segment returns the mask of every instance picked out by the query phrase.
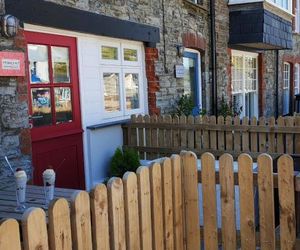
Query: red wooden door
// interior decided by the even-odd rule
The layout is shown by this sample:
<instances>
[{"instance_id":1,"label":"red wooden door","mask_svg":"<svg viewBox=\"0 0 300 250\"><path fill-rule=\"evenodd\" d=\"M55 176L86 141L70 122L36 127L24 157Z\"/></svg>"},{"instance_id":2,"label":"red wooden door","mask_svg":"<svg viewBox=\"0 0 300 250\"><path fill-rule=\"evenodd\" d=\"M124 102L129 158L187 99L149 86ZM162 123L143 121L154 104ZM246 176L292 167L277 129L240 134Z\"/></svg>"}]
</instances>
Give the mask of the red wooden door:
<instances>
[{"instance_id":1,"label":"red wooden door","mask_svg":"<svg viewBox=\"0 0 300 250\"><path fill-rule=\"evenodd\" d=\"M45 169L52 168L56 171L56 186L68 188L84 188L83 148L82 141L82 132L80 112L79 87L77 68L77 59L76 38L32 32L25 32L27 47L28 86L29 103L32 127L31 131L32 145L32 154L34 171L33 178L34 183L38 185L42 185L42 174Z\"/></svg>"}]
</instances>

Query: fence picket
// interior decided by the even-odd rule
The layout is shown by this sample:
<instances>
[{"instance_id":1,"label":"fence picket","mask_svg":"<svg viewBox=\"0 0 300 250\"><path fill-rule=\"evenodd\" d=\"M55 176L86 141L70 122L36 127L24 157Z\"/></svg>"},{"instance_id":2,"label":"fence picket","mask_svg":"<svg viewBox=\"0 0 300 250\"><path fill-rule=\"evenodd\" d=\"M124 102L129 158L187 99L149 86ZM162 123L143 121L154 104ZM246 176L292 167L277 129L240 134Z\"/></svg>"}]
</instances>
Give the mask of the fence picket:
<instances>
[{"instance_id":1,"label":"fence picket","mask_svg":"<svg viewBox=\"0 0 300 250\"><path fill-rule=\"evenodd\" d=\"M218 150L223 151L225 150L225 136L224 138L225 134L224 131L219 131L218 130L217 135ZM224 117L222 116L218 116L217 123L218 125L223 126L224 124Z\"/></svg>"},{"instance_id":2,"label":"fence picket","mask_svg":"<svg viewBox=\"0 0 300 250\"><path fill-rule=\"evenodd\" d=\"M295 137L295 154L300 154L300 134L296 134ZM300 116L295 116L295 125L296 127L300 127Z\"/></svg>"},{"instance_id":3,"label":"fence picket","mask_svg":"<svg viewBox=\"0 0 300 250\"><path fill-rule=\"evenodd\" d=\"M204 225L204 243L205 249L218 249L218 243L217 220L216 196L215 175L215 159L213 155L209 153L204 153L201 158L202 185L203 209Z\"/></svg>"},{"instance_id":4,"label":"fence picket","mask_svg":"<svg viewBox=\"0 0 300 250\"><path fill-rule=\"evenodd\" d=\"M22 217L22 226L23 244L24 250L31 250L40 249L47 250L49 249L48 244L48 238L45 211L40 208L33 208L33 207L26 210Z\"/></svg>"},{"instance_id":5,"label":"fence picket","mask_svg":"<svg viewBox=\"0 0 300 250\"><path fill-rule=\"evenodd\" d=\"M234 151L239 152L241 151L241 135L240 131L234 131ZM234 118L234 125L236 126L240 126L240 118L241 117L237 116L235 117Z\"/></svg>"},{"instance_id":6,"label":"fence picket","mask_svg":"<svg viewBox=\"0 0 300 250\"><path fill-rule=\"evenodd\" d=\"M3 250L10 250L8 249L17 250L21 250L20 233L19 229L19 225L17 221L13 219L5 219L7 220L0 221L0 249Z\"/></svg>"},{"instance_id":7,"label":"fence picket","mask_svg":"<svg viewBox=\"0 0 300 250\"><path fill-rule=\"evenodd\" d=\"M175 148L179 148L180 146L180 130L178 129L173 129L172 132L173 145L171 145ZM173 118L173 124L179 124L179 118L176 114Z\"/></svg>"},{"instance_id":8,"label":"fence picket","mask_svg":"<svg viewBox=\"0 0 300 250\"><path fill-rule=\"evenodd\" d=\"M253 162L251 157L247 154L241 154L238 158L238 175L239 187L240 209L240 220L241 242L241 249L256 249L255 230L254 204L253 179L253 172L252 168Z\"/></svg>"},{"instance_id":9,"label":"fence picket","mask_svg":"<svg viewBox=\"0 0 300 250\"><path fill-rule=\"evenodd\" d=\"M138 136L137 134L138 140L138 146L143 147L145 146L144 141L145 137L144 132L144 128L138 128L137 130ZM138 123L144 123L144 116L140 115L138 115L137 120ZM141 150L139 150L140 157L143 158L144 158L144 152Z\"/></svg>"},{"instance_id":10,"label":"fence picket","mask_svg":"<svg viewBox=\"0 0 300 250\"><path fill-rule=\"evenodd\" d=\"M138 145L137 140L138 140L137 137L138 139L137 134L137 129L135 128L131 128L130 132L130 136L129 141L130 139L130 145L132 146L136 146ZM137 118L136 115L132 115L131 118L131 123L133 124L137 122Z\"/></svg>"},{"instance_id":11,"label":"fence picket","mask_svg":"<svg viewBox=\"0 0 300 250\"><path fill-rule=\"evenodd\" d=\"M157 149L158 145L158 129L156 128L152 128L151 131L151 145L152 147L156 147ZM157 123L158 119L156 115L154 115L150 117L150 122L153 124ZM151 159L154 159L158 157L158 153L155 153L151 154Z\"/></svg>"},{"instance_id":12,"label":"fence picket","mask_svg":"<svg viewBox=\"0 0 300 250\"><path fill-rule=\"evenodd\" d=\"M186 241L186 248L189 250L197 250L201 249L200 238L199 212L198 193L198 189L197 166L197 158L195 154L191 152L183 152L181 153L183 176L183 183L184 203L185 207L184 208L184 213Z\"/></svg>"},{"instance_id":13,"label":"fence picket","mask_svg":"<svg viewBox=\"0 0 300 250\"><path fill-rule=\"evenodd\" d=\"M108 182L107 187L108 185L108 193L109 209L109 217L110 239L110 246L112 250L126 250L126 243L125 222L124 199L123 188L123 184L121 178L111 178Z\"/></svg>"},{"instance_id":14,"label":"fence picket","mask_svg":"<svg viewBox=\"0 0 300 250\"><path fill-rule=\"evenodd\" d=\"M231 151L233 148L233 136L232 131L227 131L225 132L226 136L226 149L227 151ZM232 118L231 116L227 116L226 119L226 125L230 125L231 127L232 123Z\"/></svg>"},{"instance_id":15,"label":"fence picket","mask_svg":"<svg viewBox=\"0 0 300 250\"><path fill-rule=\"evenodd\" d=\"M66 199L58 199L51 203L48 210L49 222L49 237L50 249L57 250L72 250L72 241L71 228L70 213L69 204Z\"/></svg>"},{"instance_id":16,"label":"fence picket","mask_svg":"<svg viewBox=\"0 0 300 250\"><path fill-rule=\"evenodd\" d=\"M193 150L195 147L195 134L194 130L188 130L188 145L187 145L189 149ZM187 123L190 124L194 124L194 117L192 115L188 116L188 118Z\"/></svg>"},{"instance_id":17,"label":"fence picket","mask_svg":"<svg viewBox=\"0 0 300 250\"><path fill-rule=\"evenodd\" d=\"M89 194L84 191L78 191L73 194L72 198L71 207L71 221L73 241L73 245L74 249L81 250L92 250L92 239L91 226L90 205Z\"/></svg>"},{"instance_id":18,"label":"fence picket","mask_svg":"<svg viewBox=\"0 0 300 250\"><path fill-rule=\"evenodd\" d=\"M108 202L107 189L104 184L99 184L91 191L90 196L91 207L92 225L93 245L93 249L102 250L109 250L110 248L109 224L108 217Z\"/></svg>"},{"instance_id":19,"label":"fence picket","mask_svg":"<svg viewBox=\"0 0 300 250\"><path fill-rule=\"evenodd\" d=\"M209 139L210 141L209 137L209 133L207 129L204 129L203 132L203 149L209 149L209 144L210 146ZM209 123L209 118L206 114L204 117L203 115L203 124L204 124L208 125Z\"/></svg>"},{"instance_id":20,"label":"fence picket","mask_svg":"<svg viewBox=\"0 0 300 250\"><path fill-rule=\"evenodd\" d=\"M217 136L216 138L217 134L216 131L212 130L210 130L210 147L212 150L216 150L217 148ZM209 120L209 124L214 126L215 124L216 126L216 118L215 116L211 116Z\"/></svg>"},{"instance_id":21,"label":"fence picket","mask_svg":"<svg viewBox=\"0 0 300 250\"><path fill-rule=\"evenodd\" d=\"M150 167L150 174L151 198L151 202L152 208L151 206L152 216L153 238L153 249L156 250L164 249L164 244L163 223L163 214L162 193L162 179L161 166L157 163L153 163Z\"/></svg>"},{"instance_id":22,"label":"fence picket","mask_svg":"<svg viewBox=\"0 0 300 250\"><path fill-rule=\"evenodd\" d=\"M296 249L296 223L295 212L294 179L294 165L293 160L289 155L284 155L279 158L278 163L278 185L280 208L280 244L282 250Z\"/></svg>"},{"instance_id":23,"label":"fence picket","mask_svg":"<svg viewBox=\"0 0 300 250\"><path fill-rule=\"evenodd\" d=\"M284 152L284 134L282 133L277 133L277 153L283 154ZM285 127L285 125L284 118L282 117L278 117L277 121L277 125L281 127Z\"/></svg>"},{"instance_id":24,"label":"fence picket","mask_svg":"<svg viewBox=\"0 0 300 250\"><path fill-rule=\"evenodd\" d=\"M172 130L171 128L167 128L165 131L165 146L170 148L171 146L172 148ZM166 115L164 118L164 123L171 124L172 124L172 119L171 115Z\"/></svg>"},{"instance_id":25,"label":"fence picket","mask_svg":"<svg viewBox=\"0 0 300 250\"><path fill-rule=\"evenodd\" d=\"M233 161L233 157L228 154L223 154L219 160L220 164L220 168L219 172L220 176L221 194L221 198L222 220L222 233L223 249L226 250L236 249L236 237L235 214L235 195L234 182Z\"/></svg>"},{"instance_id":26,"label":"fence picket","mask_svg":"<svg viewBox=\"0 0 300 250\"><path fill-rule=\"evenodd\" d=\"M274 209L274 204L273 181L273 162L271 157L267 154L263 154L258 157L258 179L259 201L260 228L260 241L262 250L267 249L265 250L275 249L275 232Z\"/></svg>"},{"instance_id":27,"label":"fence picket","mask_svg":"<svg viewBox=\"0 0 300 250\"><path fill-rule=\"evenodd\" d=\"M182 191L183 193L182 186L182 175L181 160L179 155L173 155L171 156L172 168L173 190L173 200L174 222L174 236L175 240L174 241L175 245L174 249L179 250L185 249L184 240L184 230L183 225L184 227L183 218L183 202Z\"/></svg>"},{"instance_id":28,"label":"fence picket","mask_svg":"<svg viewBox=\"0 0 300 250\"><path fill-rule=\"evenodd\" d=\"M248 131L244 131L242 134L242 148L243 152L248 152L249 150L249 133ZM248 117L244 117L242 120L242 125L246 127L249 125L249 119Z\"/></svg>"},{"instance_id":29,"label":"fence picket","mask_svg":"<svg viewBox=\"0 0 300 250\"><path fill-rule=\"evenodd\" d=\"M195 133L195 146L197 150L201 150L202 148L202 131L199 129L197 129ZM202 122L202 117L200 116L196 116L195 119L195 124L201 124Z\"/></svg>"},{"instance_id":30,"label":"fence picket","mask_svg":"<svg viewBox=\"0 0 300 250\"><path fill-rule=\"evenodd\" d=\"M139 216L136 216L139 214L138 203L138 197L137 178L136 174L132 172L128 172L123 176L124 190L125 211L126 233L126 241L127 249L135 250L139 250L140 248L140 237L139 220Z\"/></svg>"},{"instance_id":31,"label":"fence picket","mask_svg":"<svg viewBox=\"0 0 300 250\"><path fill-rule=\"evenodd\" d=\"M165 147L165 129L163 128L159 128L158 131L158 147L163 148ZM162 124L165 123L165 120L164 116L158 116L158 123ZM159 155L159 157L163 157L164 155L164 154L160 152Z\"/></svg>"},{"instance_id":32,"label":"fence picket","mask_svg":"<svg viewBox=\"0 0 300 250\"><path fill-rule=\"evenodd\" d=\"M186 148L187 146L187 131L185 129L181 129L180 132L180 144L181 148ZM181 117L180 115L180 124L186 124L187 122L186 116L182 115Z\"/></svg>"},{"instance_id":33,"label":"fence picket","mask_svg":"<svg viewBox=\"0 0 300 250\"><path fill-rule=\"evenodd\" d=\"M164 217L163 215L164 221L164 233L165 249L174 249L174 238L173 217L173 208L172 179L172 169L171 162L170 158L165 158L161 163L163 191L163 209Z\"/></svg>"},{"instance_id":34,"label":"fence picket","mask_svg":"<svg viewBox=\"0 0 300 250\"><path fill-rule=\"evenodd\" d=\"M294 142L293 144L294 140L293 135L294 134L286 132L286 141L285 143L286 147L286 151L285 153L289 154L293 154L294 150ZM285 120L285 126L290 128L294 127L294 117L286 117Z\"/></svg>"},{"instance_id":35,"label":"fence picket","mask_svg":"<svg viewBox=\"0 0 300 250\"><path fill-rule=\"evenodd\" d=\"M260 132L259 135L259 152L264 152L268 151L266 149L267 144L266 143L266 133ZM266 122L264 117L260 117L259 120L259 126L266 126Z\"/></svg>"},{"instance_id":36,"label":"fence picket","mask_svg":"<svg viewBox=\"0 0 300 250\"><path fill-rule=\"evenodd\" d=\"M275 132L274 134L274 132L270 132L268 135L268 152L273 153L277 152L276 151ZM269 127L274 127L275 125L275 118L273 117L272 116L269 120Z\"/></svg>"},{"instance_id":37,"label":"fence picket","mask_svg":"<svg viewBox=\"0 0 300 250\"><path fill-rule=\"evenodd\" d=\"M258 150L258 144L257 133L255 132L251 132L250 136L251 140L251 150L249 151L253 152L257 152ZM251 120L250 124L252 125L250 126L257 126L257 118L255 117L254 116Z\"/></svg>"},{"instance_id":38,"label":"fence picket","mask_svg":"<svg viewBox=\"0 0 300 250\"><path fill-rule=\"evenodd\" d=\"M151 129L149 128L145 128L145 147L151 147ZM150 117L149 115L145 115L144 119L145 123L146 124L150 124ZM152 154L147 152L146 155L145 159L152 159L151 155Z\"/></svg>"},{"instance_id":39,"label":"fence picket","mask_svg":"<svg viewBox=\"0 0 300 250\"><path fill-rule=\"evenodd\" d=\"M138 192L139 197L139 201L140 221L140 229L141 249L144 250L152 250L152 234L151 211L151 194L150 189L149 172L149 168L147 167L141 167L137 169L138 186L139 194Z\"/></svg>"}]
</instances>

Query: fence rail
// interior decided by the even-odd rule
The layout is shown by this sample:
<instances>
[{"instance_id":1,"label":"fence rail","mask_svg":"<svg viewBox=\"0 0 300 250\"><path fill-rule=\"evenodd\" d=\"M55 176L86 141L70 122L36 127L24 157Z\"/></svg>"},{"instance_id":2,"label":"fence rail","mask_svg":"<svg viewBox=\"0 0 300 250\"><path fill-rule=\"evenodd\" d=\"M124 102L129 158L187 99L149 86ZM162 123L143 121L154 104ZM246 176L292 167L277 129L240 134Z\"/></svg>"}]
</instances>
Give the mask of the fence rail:
<instances>
[{"instance_id":1,"label":"fence rail","mask_svg":"<svg viewBox=\"0 0 300 250\"><path fill-rule=\"evenodd\" d=\"M148 159L153 159L173 153L178 153L182 150L192 150L200 157L202 153L209 151L218 157L224 153L230 153L235 158L242 153L247 153L256 159L260 153L267 153L276 158L284 153L292 155L300 155L300 117L279 117L276 121L274 117L267 119L262 117L257 120L256 118L249 119L245 116L242 120L238 117L225 117L221 116L217 117L213 116L194 117L178 116L171 117L170 115L162 116L144 116L140 115L137 117L133 115L130 122L123 126L124 147L134 148L140 152L141 158Z\"/></svg>"},{"instance_id":2,"label":"fence rail","mask_svg":"<svg viewBox=\"0 0 300 250\"><path fill-rule=\"evenodd\" d=\"M255 226L255 216L253 187L257 184L253 181L252 159L248 154L242 154L238 159L239 169L238 173L240 221L240 230L237 234L236 224L233 159L231 155L225 154L220 157L220 164L219 181L221 188L221 194L222 226L220 235L217 225L216 186L215 157L210 153L203 154L201 158L201 175L197 169L197 158L195 153L185 151L178 155L174 155L170 158L164 158L158 163L154 163L149 167L140 167L136 173L128 172L121 178L111 178L107 185L101 184L89 193L81 191L74 194L70 207L66 199L60 199L53 202L49 208L48 221L48 226L45 212L39 208L32 208L24 213L21 224L22 232L19 231L19 223L11 218L0 223L0 249L51 250L127 249L134 250L142 249L157 250L165 249L190 250L203 248L208 249L217 249L221 246L225 249L254 249L259 246L263 249L296 249L297 242L296 238L293 159L287 155L281 156L278 162L277 184L279 193L280 219L280 235L275 233L274 197L274 188L272 168L273 161L269 155L263 154L258 157L258 166L257 183L259 195L259 231ZM203 209L204 227L200 231L199 206ZM199 192L198 182L202 182L202 192L203 202L199 203Z\"/></svg>"}]
</instances>

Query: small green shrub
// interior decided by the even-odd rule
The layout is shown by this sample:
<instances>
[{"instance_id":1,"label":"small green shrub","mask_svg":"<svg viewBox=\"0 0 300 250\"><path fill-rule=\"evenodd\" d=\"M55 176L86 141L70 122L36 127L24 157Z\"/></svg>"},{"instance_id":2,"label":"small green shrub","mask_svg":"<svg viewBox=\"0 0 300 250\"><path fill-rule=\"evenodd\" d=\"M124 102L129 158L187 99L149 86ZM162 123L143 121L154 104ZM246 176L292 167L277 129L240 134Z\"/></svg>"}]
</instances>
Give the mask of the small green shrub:
<instances>
[{"instance_id":1,"label":"small green shrub","mask_svg":"<svg viewBox=\"0 0 300 250\"><path fill-rule=\"evenodd\" d=\"M109 172L109 177L123 177L124 174L128 171L130 171L135 172L136 170L140 165L140 159L138 153L133 149L124 149L123 151L119 148L117 148L111 161Z\"/></svg>"},{"instance_id":2,"label":"small green shrub","mask_svg":"<svg viewBox=\"0 0 300 250\"><path fill-rule=\"evenodd\" d=\"M201 110L199 107L195 106L192 96L191 96L187 94L183 94L177 102L177 106L175 112L172 114L180 116L183 115L187 116L191 115L195 116L200 115L202 116L206 114L206 110L204 109Z\"/></svg>"},{"instance_id":3,"label":"small green shrub","mask_svg":"<svg viewBox=\"0 0 300 250\"><path fill-rule=\"evenodd\" d=\"M223 116L225 119L228 116L234 117L235 116L239 116L241 114L242 110L242 106L239 106L239 104L235 102L233 106L225 102L224 98L223 96L219 107L218 114Z\"/></svg>"}]
</instances>

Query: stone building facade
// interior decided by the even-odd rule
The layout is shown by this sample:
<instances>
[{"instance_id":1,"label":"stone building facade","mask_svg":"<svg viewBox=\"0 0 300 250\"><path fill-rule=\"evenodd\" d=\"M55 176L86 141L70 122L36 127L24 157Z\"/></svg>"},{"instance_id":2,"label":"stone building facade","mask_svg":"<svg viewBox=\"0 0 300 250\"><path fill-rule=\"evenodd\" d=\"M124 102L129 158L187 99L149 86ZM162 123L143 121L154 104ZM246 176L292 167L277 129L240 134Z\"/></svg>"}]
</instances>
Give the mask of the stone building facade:
<instances>
[{"instance_id":1,"label":"stone building facade","mask_svg":"<svg viewBox=\"0 0 300 250\"><path fill-rule=\"evenodd\" d=\"M147 83L147 112L151 114L166 114L171 113L175 110L177 101L184 92L184 79L175 77L175 65L182 65L184 60L180 48L190 49L200 54L201 60L200 68L202 106L210 115L213 111L213 105L220 105L222 100L233 106L234 92L232 81L233 77L233 57L237 51L256 54L257 72L257 94L255 106L257 106L257 116L271 116L275 114L276 106L279 105L279 114L282 114L283 107L282 103L283 97L283 80L284 62L291 64L291 96L293 96L294 80L294 65L300 62L300 34L293 33L293 51L280 50L279 55L278 91L275 88L276 76L276 53L274 49L279 49L275 45L266 51L264 47L257 49L252 46L265 46L259 42L255 41L250 47L230 45L230 11L241 7L231 7L227 4L234 1L216 0L215 6L216 64L217 101L213 104L212 88L211 31L210 8L210 1L206 0L201 1L187 0L47 0L43 2L54 3L62 7L69 7L88 12L158 28L159 32L159 42L154 46L144 46L145 68L145 75ZM2 157L8 156L14 167L22 167L31 172L31 147L29 121L28 75L24 77L0 77L0 179L0 188L11 181L11 174ZM26 44L23 27L16 37L11 39L0 37L0 50L17 51L26 51ZM7 12L4 4L11 6L25 1L9 0L1 0L0 10L1 14ZM255 8L250 4L243 7L246 11L257 8L265 9L258 4ZM43 23L37 23L33 20L31 24L43 27ZM290 111L293 112L293 104L291 99ZM81 129L86 131L91 123ZM29 0L31 5L37 0ZM268 11L276 12L276 7L274 11L268 7ZM278 104L276 102L276 96L278 92ZM90 126L96 130L97 126ZM35 15L39 15L37 9ZM87 110L81 110L82 114ZM263 35L268 32L262 31Z\"/></svg>"}]
</instances>

